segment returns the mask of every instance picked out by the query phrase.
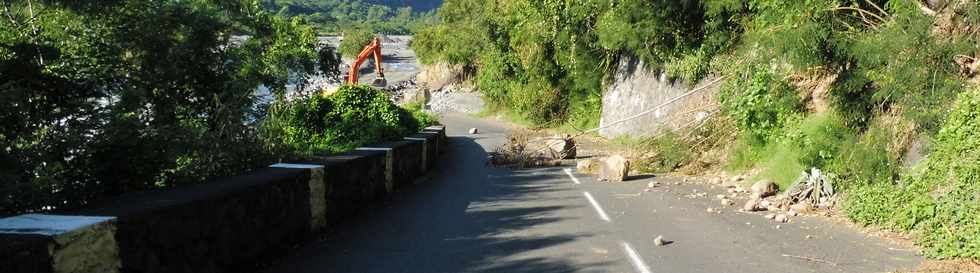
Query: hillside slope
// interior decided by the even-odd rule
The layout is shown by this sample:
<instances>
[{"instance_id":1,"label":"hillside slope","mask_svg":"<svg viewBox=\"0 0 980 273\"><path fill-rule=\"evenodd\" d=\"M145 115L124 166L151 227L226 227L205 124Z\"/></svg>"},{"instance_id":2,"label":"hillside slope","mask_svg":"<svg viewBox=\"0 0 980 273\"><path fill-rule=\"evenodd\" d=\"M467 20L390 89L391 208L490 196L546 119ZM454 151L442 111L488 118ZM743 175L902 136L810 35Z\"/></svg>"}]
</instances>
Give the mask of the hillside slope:
<instances>
[{"instance_id":1,"label":"hillside slope","mask_svg":"<svg viewBox=\"0 0 980 273\"><path fill-rule=\"evenodd\" d=\"M443 0L374 0L370 2L386 5L393 7L411 7L413 10L423 12L437 9L442 4Z\"/></svg>"},{"instance_id":2,"label":"hillside slope","mask_svg":"<svg viewBox=\"0 0 980 273\"><path fill-rule=\"evenodd\" d=\"M440 5L442 1L383 0L264 0L261 5L268 10L283 12L287 15L304 19L314 25L321 34L338 34L354 30L362 30L376 33L397 34L410 34L424 26L435 22L434 9Z\"/></svg>"},{"instance_id":3,"label":"hillside slope","mask_svg":"<svg viewBox=\"0 0 980 273\"><path fill-rule=\"evenodd\" d=\"M647 69L665 72L668 77L695 83L711 74L725 79L717 97L722 111L704 127L726 138L707 148L703 130L638 141L651 149L649 162L664 162L663 154L675 162L664 171L705 169L698 160L707 151L723 159L720 167L728 171L753 174L751 180L770 179L785 187L811 167L836 174L835 187L843 191L841 202L848 215L857 222L913 233L931 257L980 257L980 237L976 237L980 216L975 196L980 196L976 164L976 97L980 31L980 5L976 1L840 0L789 1L761 0L644 1L640 0L575 2L520 0L446 0L439 12L443 22L419 32L413 45L422 63L447 63L461 65L475 72L473 79L491 107L535 124L579 129L596 127L603 95L621 59L636 58L647 64ZM927 160L918 160L931 150Z\"/></svg>"}]
</instances>

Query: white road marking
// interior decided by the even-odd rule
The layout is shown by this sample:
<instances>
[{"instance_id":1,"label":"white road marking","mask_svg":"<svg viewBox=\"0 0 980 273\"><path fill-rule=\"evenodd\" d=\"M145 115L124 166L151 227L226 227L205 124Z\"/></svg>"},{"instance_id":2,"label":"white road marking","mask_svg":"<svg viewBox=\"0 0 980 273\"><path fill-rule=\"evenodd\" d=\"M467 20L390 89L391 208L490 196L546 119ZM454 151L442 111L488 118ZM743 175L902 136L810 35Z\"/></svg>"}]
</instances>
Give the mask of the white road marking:
<instances>
[{"instance_id":1,"label":"white road marking","mask_svg":"<svg viewBox=\"0 0 980 273\"><path fill-rule=\"evenodd\" d=\"M610 218L608 216L602 208L589 192L582 192L596 211L601 219L607 222L611 222Z\"/></svg>"},{"instance_id":2,"label":"white road marking","mask_svg":"<svg viewBox=\"0 0 980 273\"><path fill-rule=\"evenodd\" d=\"M633 248L630 244L624 241L620 242L629 258L632 264L638 273L652 273L651 269L647 265Z\"/></svg>"},{"instance_id":3,"label":"white road marking","mask_svg":"<svg viewBox=\"0 0 980 273\"><path fill-rule=\"evenodd\" d=\"M581 184L581 183L573 174L569 168L565 168L564 171L572 180L575 184Z\"/></svg>"}]
</instances>

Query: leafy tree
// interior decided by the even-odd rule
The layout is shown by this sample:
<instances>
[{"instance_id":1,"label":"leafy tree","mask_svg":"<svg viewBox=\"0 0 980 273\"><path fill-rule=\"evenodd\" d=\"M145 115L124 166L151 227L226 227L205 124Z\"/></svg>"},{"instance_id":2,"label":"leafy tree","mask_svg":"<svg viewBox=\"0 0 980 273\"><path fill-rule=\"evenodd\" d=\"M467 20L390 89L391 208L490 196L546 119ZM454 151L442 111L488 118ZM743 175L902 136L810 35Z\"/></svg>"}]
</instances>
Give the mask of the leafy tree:
<instances>
[{"instance_id":1,"label":"leafy tree","mask_svg":"<svg viewBox=\"0 0 980 273\"><path fill-rule=\"evenodd\" d=\"M0 156L0 214L6 215L18 212L77 207L101 197L137 190L200 182L215 176L233 174L268 162L276 155L265 149L251 124L261 118L255 104L254 90L262 84L282 96L291 75L314 72L317 55L314 31L300 18L289 19L264 11L258 2L229 0L163 1L135 0L99 2L81 1L2 1L5 19L0 21Z\"/></svg>"}]
</instances>

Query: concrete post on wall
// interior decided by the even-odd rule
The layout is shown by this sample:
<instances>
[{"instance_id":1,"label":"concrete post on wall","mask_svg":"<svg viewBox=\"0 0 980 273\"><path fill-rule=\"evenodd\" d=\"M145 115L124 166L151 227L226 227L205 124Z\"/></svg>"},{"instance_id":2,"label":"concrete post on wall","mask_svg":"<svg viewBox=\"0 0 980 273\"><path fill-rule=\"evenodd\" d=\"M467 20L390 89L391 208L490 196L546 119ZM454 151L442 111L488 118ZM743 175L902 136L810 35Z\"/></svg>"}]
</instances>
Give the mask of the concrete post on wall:
<instances>
[{"instance_id":1,"label":"concrete post on wall","mask_svg":"<svg viewBox=\"0 0 980 273\"><path fill-rule=\"evenodd\" d=\"M410 137L404 137L405 140L421 142L422 146L421 157L421 164L419 164L419 170L421 174L427 171L428 165L427 161L428 159L428 152L427 150L430 145L426 138Z\"/></svg>"},{"instance_id":2,"label":"concrete post on wall","mask_svg":"<svg viewBox=\"0 0 980 273\"><path fill-rule=\"evenodd\" d=\"M392 141L374 144L367 147L358 148L359 150L372 149L383 149L391 151L391 169L393 181L393 189L413 183L414 179L419 176L424 172L422 169L424 167L422 163L424 145L421 141L405 140Z\"/></svg>"},{"instance_id":3,"label":"concrete post on wall","mask_svg":"<svg viewBox=\"0 0 980 273\"><path fill-rule=\"evenodd\" d=\"M423 133L434 133L438 134L439 138L438 142L440 147L440 151L445 151L444 147L447 147L448 143L448 138L446 134L446 127L443 125L436 125L432 126L429 126L423 129Z\"/></svg>"},{"instance_id":4,"label":"concrete post on wall","mask_svg":"<svg viewBox=\"0 0 980 273\"><path fill-rule=\"evenodd\" d=\"M423 173L428 170L432 169L439 154L440 138L439 134L434 132L424 132L420 133L414 134L404 138L405 140L418 141L422 142L423 145L421 170Z\"/></svg>"},{"instance_id":5,"label":"concrete post on wall","mask_svg":"<svg viewBox=\"0 0 980 273\"><path fill-rule=\"evenodd\" d=\"M309 190L310 197L311 231L318 232L325 228L327 224L326 213L327 208L326 199L326 185L324 179L324 165L302 164L298 164L280 163L269 166L275 168L300 169L306 169L310 170Z\"/></svg>"},{"instance_id":6,"label":"concrete post on wall","mask_svg":"<svg viewBox=\"0 0 980 273\"><path fill-rule=\"evenodd\" d=\"M394 157L392 148L363 147L355 149L361 151L383 151L386 153L385 182L385 188L387 193L392 193L394 190Z\"/></svg>"},{"instance_id":7,"label":"concrete post on wall","mask_svg":"<svg viewBox=\"0 0 980 273\"><path fill-rule=\"evenodd\" d=\"M0 219L0 271L7 273L68 273L99 272L112 273L119 272L121 265L118 248L115 238L115 217L65 216L38 214L26 214L13 217Z\"/></svg>"}]
</instances>

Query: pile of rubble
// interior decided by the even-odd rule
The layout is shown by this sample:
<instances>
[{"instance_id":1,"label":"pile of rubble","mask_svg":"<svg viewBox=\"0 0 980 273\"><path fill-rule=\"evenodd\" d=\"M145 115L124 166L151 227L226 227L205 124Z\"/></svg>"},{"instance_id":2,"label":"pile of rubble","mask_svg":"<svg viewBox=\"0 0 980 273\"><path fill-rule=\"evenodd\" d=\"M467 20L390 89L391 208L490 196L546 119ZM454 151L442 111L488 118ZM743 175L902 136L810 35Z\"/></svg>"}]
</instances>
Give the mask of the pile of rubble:
<instances>
[{"instance_id":1,"label":"pile of rubble","mask_svg":"<svg viewBox=\"0 0 980 273\"><path fill-rule=\"evenodd\" d=\"M384 89L394 103L401 105L412 103L418 103L424 105L429 112L436 113L459 113L474 114L482 112L487 107L480 94L472 88L459 84L453 84L447 85L439 89L431 90L419 84L417 78L413 77L412 79L395 83Z\"/></svg>"},{"instance_id":2,"label":"pile of rubble","mask_svg":"<svg viewBox=\"0 0 980 273\"><path fill-rule=\"evenodd\" d=\"M744 181L745 176L736 176L723 182L721 178L714 178L711 182L728 188L728 194L720 194L716 196L723 206L731 206L736 203L732 200L741 193L749 193L749 200L742 206L742 211L748 212L769 211L765 216L768 219L783 223L788 222L793 217L812 212L818 209L829 209L836 205L837 197L833 187L834 175L830 174L825 174L818 169L814 168L809 172L803 172L799 178L782 194L778 194L779 186L767 178L755 182L748 190L741 186L740 182Z\"/></svg>"},{"instance_id":3,"label":"pile of rubble","mask_svg":"<svg viewBox=\"0 0 980 273\"><path fill-rule=\"evenodd\" d=\"M410 79L405 81L397 82L384 88L385 93L387 93L392 101L396 103L403 103L408 102L414 100L422 99L424 103L425 96L423 92L422 95L424 97L419 98L418 96L419 90L416 83L416 79L414 77Z\"/></svg>"}]
</instances>

